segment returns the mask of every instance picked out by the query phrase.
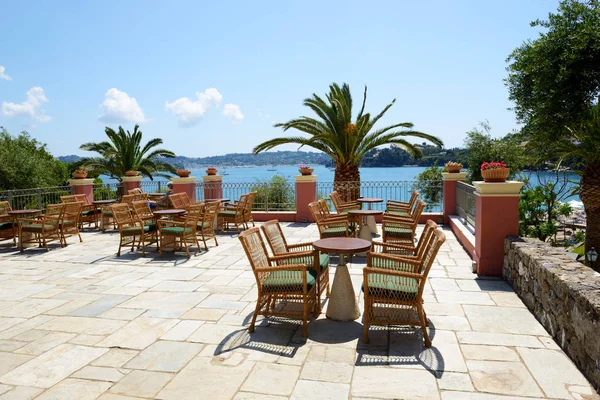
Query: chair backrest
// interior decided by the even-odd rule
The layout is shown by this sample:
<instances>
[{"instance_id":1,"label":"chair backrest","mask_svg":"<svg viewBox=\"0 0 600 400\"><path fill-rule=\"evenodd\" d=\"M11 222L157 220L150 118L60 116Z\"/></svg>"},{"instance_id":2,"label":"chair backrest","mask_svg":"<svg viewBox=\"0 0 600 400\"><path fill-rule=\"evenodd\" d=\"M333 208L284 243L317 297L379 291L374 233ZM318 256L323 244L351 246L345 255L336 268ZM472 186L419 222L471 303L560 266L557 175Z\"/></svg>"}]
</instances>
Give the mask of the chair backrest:
<instances>
[{"instance_id":1,"label":"chair backrest","mask_svg":"<svg viewBox=\"0 0 600 400\"><path fill-rule=\"evenodd\" d=\"M312 215L314 220L318 223L322 221L324 216L323 215L319 202L312 202L308 204L308 207Z\"/></svg>"},{"instance_id":2,"label":"chair backrest","mask_svg":"<svg viewBox=\"0 0 600 400\"><path fill-rule=\"evenodd\" d=\"M12 209L8 201L1 201L0 204L0 219L3 217L8 217L8 211L12 211Z\"/></svg>"},{"instance_id":3,"label":"chair backrest","mask_svg":"<svg viewBox=\"0 0 600 400\"><path fill-rule=\"evenodd\" d=\"M133 217L130 209L130 205L126 203L119 203L117 204L113 204L110 208L114 217L115 221L119 227L119 231L123 228L132 227L136 225L135 223L140 221L138 219Z\"/></svg>"},{"instance_id":4,"label":"chair backrest","mask_svg":"<svg viewBox=\"0 0 600 400\"><path fill-rule=\"evenodd\" d=\"M250 194L248 193L241 195L236 207L236 214L244 213L246 209L247 202L248 202Z\"/></svg>"},{"instance_id":5,"label":"chair backrest","mask_svg":"<svg viewBox=\"0 0 600 400\"><path fill-rule=\"evenodd\" d=\"M245 205L245 210L247 213L251 213L253 208L253 205L255 201L257 196L257 192L249 192L247 195L247 199Z\"/></svg>"},{"instance_id":6,"label":"chair backrest","mask_svg":"<svg viewBox=\"0 0 600 400\"><path fill-rule=\"evenodd\" d=\"M178 209L182 209L186 206L182 197L184 193L175 193L170 195L169 194L169 199L173 208Z\"/></svg>"},{"instance_id":7,"label":"chair backrest","mask_svg":"<svg viewBox=\"0 0 600 400\"><path fill-rule=\"evenodd\" d=\"M425 253L421 266L420 271L414 271L420 273L423 277L420 284L419 297L421 297L425 286L425 282L434 260L440 248L446 239L445 235L441 229L435 229L432 233L431 239Z\"/></svg>"},{"instance_id":8,"label":"chair backrest","mask_svg":"<svg viewBox=\"0 0 600 400\"><path fill-rule=\"evenodd\" d=\"M419 220L422 213L426 206L426 203L422 200L418 200L415 206L413 213L411 214L411 218L416 222L418 223L418 219Z\"/></svg>"},{"instance_id":9,"label":"chair backrest","mask_svg":"<svg viewBox=\"0 0 600 400\"><path fill-rule=\"evenodd\" d=\"M125 204L131 204L134 200L136 196L135 194L130 194L126 195L122 195L121 199L120 203Z\"/></svg>"},{"instance_id":10,"label":"chair backrest","mask_svg":"<svg viewBox=\"0 0 600 400\"><path fill-rule=\"evenodd\" d=\"M437 224L431 220L427 220L425 226L421 235L419 238L416 248L415 255L417 258L421 259L428 246L431 239L434 231L438 228Z\"/></svg>"},{"instance_id":11,"label":"chair backrest","mask_svg":"<svg viewBox=\"0 0 600 400\"><path fill-rule=\"evenodd\" d=\"M139 192L141 193L137 193L131 194L135 197L133 197L133 201L148 201L148 194L143 192Z\"/></svg>"},{"instance_id":12,"label":"chair backrest","mask_svg":"<svg viewBox=\"0 0 600 400\"><path fill-rule=\"evenodd\" d=\"M332 191L329 196L332 201L333 204L336 209L336 210L339 214L341 211L340 206L344 205L343 204L341 197L337 191Z\"/></svg>"},{"instance_id":13,"label":"chair backrest","mask_svg":"<svg viewBox=\"0 0 600 400\"><path fill-rule=\"evenodd\" d=\"M181 200L184 208L186 208L192 204L186 192L183 192L179 193L180 197Z\"/></svg>"},{"instance_id":14,"label":"chair backrest","mask_svg":"<svg viewBox=\"0 0 600 400\"><path fill-rule=\"evenodd\" d=\"M147 220L155 218L146 200L136 200L131 203L132 206L134 211L138 218L142 220Z\"/></svg>"},{"instance_id":15,"label":"chair backrest","mask_svg":"<svg viewBox=\"0 0 600 400\"><path fill-rule=\"evenodd\" d=\"M321 199L317 201L319 205L320 210L323 217L326 217L331 215L330 209L326 199Z\"/></svg>"},{"instance_id":16,"label":"chair backrest","mask_svg":"<svg viewBox=\"0 0 600 400\"><path fill-rule=\"evenodd\" d=\"M270 266L267 250L260 234L260 231L258 227L253 227L239 234L239 239L241 242L247 257L256 276L255 268L262 268Z\"/></svg>"},{"instance_id":17,"label":"chair backrest","mask_svg":"<svg viewBox=\"0 0 600 400\"><path fill-rule=\"evenodd\" d=\"M65 208L65 204L47 204L45 209L44 218L45 222L54 225L57 227L60 222L63 218Z\"/></svg>"},{"instance_id":18,"label":"chair backrest","mask_svg":"<svg viewBox=\"0 0 600 400\"><path fill-rule=\"evenodd\" d=\"M196 203L191 205L187 207L187 213L185 221L185 227L191 227L195 231L197 227L198 222L202 216L204 208L204 203Z\"/></svg>"},{"instance_id":19,"label":"chair backrest","mask_svg":"<svg viewBox=\"0 0 600 400\"><path fill-rule=\"evenodd\" d=\"M277 219L265 222L261 227L262 232L266 238L268 243L271 250L274 255L281 255L287 253L287 244L280 225Z\"/></svg>"},{"instance_id":20,"label":"chair backrest","mask_svg":"<svg viewBox=\"0 0 600 400\"><path fill-rule=\"evenodd\" d=\"M77 202L81 202L83 206L84 205L89 205L88 197L84 194L79 194L75 195L70 195L60 196L61 202L64 203Z\"/></svg>"},{"instance_id":21,"label":"chair backrest","mask_svg":"<svg viewBox=\"0 0 600 400\"><path fill-rule=\"evenodd\" d=\"M132 195L133 194L140 194L144 193L141 188L133 188L128 190L128 194Z\"/></svg>"},{"instance_id":22,"label":"chair backrest","mask_svg":"<svg viewBox=\"0 0 600 400\"><path fill-rule=\"evenodd\" d=\"M77 225L79 221L79 217L80 217L83 204L82 202L71 202L63 204L64 208L63 221L67 221Z\"/></svg>"},{"instance_id":23,"label":"chair backrest","mask_svg":"<svg viewBox=\"0 0 600 400\"><path fill-rule=\"evenodd\" d=\"M220 201L211 201L205 203L204 207L204 211L202 217L202 221L209 224L208 227L210 229L214 229L215 218L217 214L220 207Z\"/></svg>"},{"instance_id":24,"label":"chair backrest","mask_svg":"<svg viewBox=\"0 0 600 400\"><path fill-rule=\"evenodd\" d=\"M411 197L408 203L411 210L413 209L416 202L419 196L419 192L417 190L413 190Z\"/></svg>"}]
</instances>

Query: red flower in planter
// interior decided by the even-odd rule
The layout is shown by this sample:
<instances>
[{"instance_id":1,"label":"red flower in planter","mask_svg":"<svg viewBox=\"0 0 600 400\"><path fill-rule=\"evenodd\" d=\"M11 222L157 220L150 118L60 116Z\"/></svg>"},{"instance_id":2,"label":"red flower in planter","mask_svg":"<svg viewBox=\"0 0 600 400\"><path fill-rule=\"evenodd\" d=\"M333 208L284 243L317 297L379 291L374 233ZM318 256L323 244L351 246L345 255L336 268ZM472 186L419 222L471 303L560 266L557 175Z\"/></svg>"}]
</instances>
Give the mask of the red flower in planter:
<instances>
[{"instance_id":1,"label":"red flower in planter","mask_svg":"<svg viewBox=\"0 0 600 400\"><path fill-rule=\"evenodd\" d=\"M483 162L481 166L481 171L490 170L502 169L506 169L507 167L504 161L499 162L495 162L493 161L491 162Z\"/></svg>"}]
</instances>

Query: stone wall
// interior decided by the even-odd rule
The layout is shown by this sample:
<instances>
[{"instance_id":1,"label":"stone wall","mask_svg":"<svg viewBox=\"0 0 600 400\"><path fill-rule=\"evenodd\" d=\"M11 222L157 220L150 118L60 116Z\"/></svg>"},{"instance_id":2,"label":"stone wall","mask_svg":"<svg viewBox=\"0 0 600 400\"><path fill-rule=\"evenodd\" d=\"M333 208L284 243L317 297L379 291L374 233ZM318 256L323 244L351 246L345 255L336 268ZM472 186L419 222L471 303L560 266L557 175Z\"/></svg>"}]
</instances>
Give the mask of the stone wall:
<instances>
[{"instance_id":1,"label":"stone wall","mask_svg":"<svg viewBox=\"0 0 600 400\"><path fill-rule=\"evenodd\" d=\"M567 256L560 248L555 248L536 239L522 238L506 238L505 245L503 275L526 305L594 386L598 391L600 384L600 274Z\"/></svg>"}]
</instances>

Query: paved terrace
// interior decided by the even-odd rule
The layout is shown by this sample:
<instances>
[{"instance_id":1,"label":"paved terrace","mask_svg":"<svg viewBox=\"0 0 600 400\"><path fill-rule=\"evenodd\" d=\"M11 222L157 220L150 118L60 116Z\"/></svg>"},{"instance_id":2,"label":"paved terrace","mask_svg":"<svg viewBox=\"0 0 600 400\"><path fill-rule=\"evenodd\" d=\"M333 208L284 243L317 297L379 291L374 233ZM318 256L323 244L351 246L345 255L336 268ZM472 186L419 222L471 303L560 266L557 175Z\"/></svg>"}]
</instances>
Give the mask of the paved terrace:
<instances>
[{"instance_id":1,"label":"paved terrace","mask_svg":"<svg viewBox=\"0 0 600 400\"><path fill-rule=\"evenodd\" d=\"M117 233L85 232L83 244L70 237L67 249L53 248L48 254L33 248L20 255L14 248L0 247L0 399L130 399L147 398L170 399L357 399L361 398L471 400L539 398L598 399L586 380L507 285L502 280L479 280L471 272L471 261L450 232L446 231L448 238L431 271L426 298L433 347L424 349L419 329L382 329L371 334L371 345L363 344L361 321L341 323L328 320L323 315L309 324L309 340L303 339L298 325L283 321L262 321L252 336L246 332L256 297L254 277L236 235L220 235L220 245L194 257L127 254L116 259ZM286 224L285 233L293 242L317 239L316 225ZM350 271L359 294L364 259L355 258Z\"/></svg>"}]
</instances>

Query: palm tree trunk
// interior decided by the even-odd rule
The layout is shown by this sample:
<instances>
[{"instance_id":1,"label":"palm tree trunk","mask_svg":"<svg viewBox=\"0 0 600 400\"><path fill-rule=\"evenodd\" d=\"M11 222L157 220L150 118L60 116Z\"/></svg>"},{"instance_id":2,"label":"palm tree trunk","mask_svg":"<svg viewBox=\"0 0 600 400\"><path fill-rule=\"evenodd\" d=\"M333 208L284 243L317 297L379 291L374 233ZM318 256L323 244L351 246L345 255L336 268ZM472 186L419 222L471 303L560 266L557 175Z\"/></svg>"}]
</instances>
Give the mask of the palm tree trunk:
<instances>
[{"instance_id":1,"label":"palm tree trunk","mask_svg":"<svg viewBox=\"0 0 600 400\"><path fill-rule=\"evenodd\" d=\"M586 216L586 235L585 250L586 252L593 247L600 252L600 163L595 163L591 165L587 165L581 179L581 185L580 196L583 203ZM598 269L600 262L596 262L596 269Z\"/></svg>"},{"instance_id":2,"label":"palm tree trunk","mask_svg":"<svg viewBox=\"0 0 600 400\"><path fill-rule=\"evenodd\" d=\"M357 199L360 195L360 174L358 165L336 165L336 168L334 176L334 188L340 195L344 201L352 201Z\"/></svg>"}]
</instances>

